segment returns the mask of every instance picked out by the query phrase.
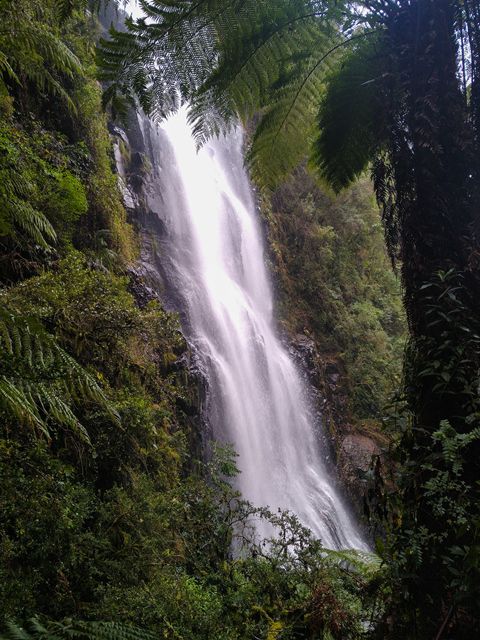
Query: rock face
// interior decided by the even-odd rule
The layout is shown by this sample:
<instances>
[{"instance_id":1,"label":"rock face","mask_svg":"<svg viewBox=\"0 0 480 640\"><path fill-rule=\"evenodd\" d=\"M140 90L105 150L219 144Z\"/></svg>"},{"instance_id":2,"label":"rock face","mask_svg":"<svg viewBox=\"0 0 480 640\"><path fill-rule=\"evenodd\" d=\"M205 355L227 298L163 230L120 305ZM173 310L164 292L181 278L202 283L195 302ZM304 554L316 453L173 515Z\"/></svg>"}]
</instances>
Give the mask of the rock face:
<instances>
[{"instance_id":1,"label":"rock face","mask_svg":"<svg viewBox=\"0 0 480 640\"><path fill-rule=\"evenodd\" d=\"M363 477L370 469L372 465L372 460L382 455L382 451L378 443L374 441L372 437L367 436L360 433L349 433L341 440L341 444L338 453L338 467L343 479L352 492L358 492L360 487L363 487Z\"/></svg>"},{"instance_id":2,"label":"rock face","mask_svg":"<svg viewBox=\"0 0 480 640\"><path fill-rule=\"evenodd\" d=\"M349 421L348 402L344 381L344 373L337 361L320 353L315 342L309 335L298 334L291 338L285 337L289 344L290 351L313 388L314 402L320 413L330 440L324 446L330 446L330 453L336 468L340 481L359 517L363 517L363 504L368 487L366 477L376 459L383 459L382 440L381 436L353 424Z\"/></svg>"}]
</instances>

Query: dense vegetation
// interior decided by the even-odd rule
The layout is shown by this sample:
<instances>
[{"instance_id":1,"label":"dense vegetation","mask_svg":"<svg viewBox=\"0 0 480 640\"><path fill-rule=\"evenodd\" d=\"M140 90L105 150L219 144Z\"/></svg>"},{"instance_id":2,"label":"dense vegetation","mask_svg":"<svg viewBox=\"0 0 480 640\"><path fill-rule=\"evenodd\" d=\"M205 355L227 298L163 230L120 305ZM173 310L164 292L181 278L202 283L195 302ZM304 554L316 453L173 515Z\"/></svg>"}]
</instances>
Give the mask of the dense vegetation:
<instances>
[{"instance_id":1,"label":"dense vegetation","mask_svg":"<svg viewBox=\"0 0 480 640\"><path fill-rule=\"evenodd\" d=\"M320 189L304 169L299 168L272 193L263 195L274 272L277 276L281 315L290 334L306 332L314 339L325 362L335 366L341 375L342 393L348 398L348 406L342 408L342 420L354 422L358 430L379 431L382 413L391 396L400 384L402 355L405 342L405 324L399 282L390 267L383 243L383 233L369 180L363 180L336 199Z\"/></svg>"},{"instance_id":2,"label":"dense vegetation","mask_svg":"<svg viewBox=\"0 0 480 640\"><path fill-rule=\"evenodd\" d=\"M471 639L478 630L480 589L478 449L480 440L478 271L480 3L476 0L374 0L367 2L288 0L146 0L141 3L147 17L102 44L102 77L108 84L103 100L119 115L135 97L152 116L163 116L187 99L193 102L192 118L199 141L240 117L257 122L248 159L256 180L266 189L285 181L263 197L286 323L292 331L308 329L343 365L351 392L351 413L359 421L377 417L395 381L402 330L397 288L379 243L379 225L366 178L336 199L317 187L300 167L309 153L316 176L335 190L348 186L370 166L375 194L382 210L388 249L401 274L411 340L405 356L404 383L387 418L395 446L391 480L375 468L371 512L376 514L382 565L360 554L327 552L290 514L270 514L243 501L229 485L236 471L232 451L218 451L209 464L196 459L197 382L182 363L189 356L176 320L155 300L138 296L129 269L138 248L119 196L95 61L95 44L100 32L94 1L0 0L0 369L0 615L5 637L136 639L149 632L165 638L439 638ZM251 521L267 517L276 536L267 546L254 539Z\"/></svg>"},{"instance_id":3,"label":"dense vegetation","mask_svg":"<svg viewBox=\"0 0 480 640\"><path fill-rule=\"evenodd\" d=\"M386 504L387 550L395 602L394 627L400 637L441 637L449 632L458 637L471 637L478 625L478 593L480 578L478 547L479 352L478 347L478 236L480 132L480 3L476 0L255 1L223 2L208 0L193 3L152 1L142 2L147 18L129 24L129 33L103 43L105 77L112 81L106 99L137 96L144 108L156 116L175 108L179 98L193 102L191 117L199 140L229 124L238 114L245 120L260 114L248 157L255 175L268 186L292 169L308 152L315 173L337 191L350 184L370 166L376 197L381 206L387 247L393 262L400 268L410 335L402 393L403 409L394 421L402 432L396 449L400 461L397 500Z\"/></svg>"}]
</instances>

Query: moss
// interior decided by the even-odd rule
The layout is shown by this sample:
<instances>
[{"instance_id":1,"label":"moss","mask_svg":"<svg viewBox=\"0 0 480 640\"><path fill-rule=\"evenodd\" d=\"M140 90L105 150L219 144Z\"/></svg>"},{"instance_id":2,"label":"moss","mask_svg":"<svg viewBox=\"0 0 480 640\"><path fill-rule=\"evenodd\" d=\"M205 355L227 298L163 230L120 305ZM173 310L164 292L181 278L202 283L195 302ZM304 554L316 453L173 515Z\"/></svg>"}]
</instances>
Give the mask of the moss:
<instances>
[{"instance_id":1,"label":"moss","mask_svg":"<svg viewBox=\"0 0 480 640\"><path fill-rule=\"evenodd\" d=\"M78 127L87 146L94 169L88 178L87 186L90 205L90 227L97 230L104 229L109 231L112 247L123 263L132 262L136 257L138 250L132 227L127 222L125 209L121 200L117 177L112 168L113 164L111 141L107 129L106 116L102 112L100 86L93 80L86 80L84 86L76 93L76 102L78 106Z\"/></svg>"}]
</instances>

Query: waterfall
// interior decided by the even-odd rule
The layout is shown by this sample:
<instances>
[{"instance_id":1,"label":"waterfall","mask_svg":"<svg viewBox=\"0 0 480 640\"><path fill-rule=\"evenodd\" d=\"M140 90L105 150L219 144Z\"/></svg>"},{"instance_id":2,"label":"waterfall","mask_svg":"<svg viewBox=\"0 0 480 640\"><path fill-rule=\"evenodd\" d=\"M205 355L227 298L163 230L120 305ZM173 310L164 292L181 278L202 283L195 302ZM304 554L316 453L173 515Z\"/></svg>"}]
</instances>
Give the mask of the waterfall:
<instances>
[{"instance_id":1,"label":"waterfall","mask_svg":"<svg viewBox=\"0 0 480 640\"><path fill-rule=\"evenodd\" d=\"M156 248L170 297L181 314L184 332L201 361L208 380L209 398L205 411L215 439L232 444L237 452L239 470L238 487L246 498L258 506L291 510L330 548L367 548L327 470L321 445L321 427L311 411L307 386L276 332L273 311L272 289L266 269L262 234L250 183L243 164L241 131L237 130L225 138L211 141L197 152L184 109L155 129L144 117L140 121L153 169L147 189L149 209L158 216L162 232Z\"/></svg>"}]
</instances>

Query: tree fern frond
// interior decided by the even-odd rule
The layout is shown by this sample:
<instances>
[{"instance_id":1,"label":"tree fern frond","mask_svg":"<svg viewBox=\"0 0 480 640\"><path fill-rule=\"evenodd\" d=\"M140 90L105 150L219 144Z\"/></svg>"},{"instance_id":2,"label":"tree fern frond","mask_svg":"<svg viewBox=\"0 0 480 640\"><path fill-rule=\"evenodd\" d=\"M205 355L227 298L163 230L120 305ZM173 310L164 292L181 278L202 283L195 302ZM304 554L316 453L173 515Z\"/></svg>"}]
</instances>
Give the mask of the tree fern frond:
<instances>
[{"instance_id":1,"label":"tree fern frond","mask_svg":"<svg viewBox=\"0 0 480 640\"><path fill-rule=\"evenodd\" d=\"M251 115L264 99L272 84L278 77L278 70L285 65L310 43L315 42L315 35L334 19L327 18L330 4L324 1L312 3L293 3L286 0L207 0L162 2L158 0L143 0L141 5L147 17L140 20L127 22L128 33L112 31L110 41L102 41L100 48L100 62L103 69L103 78L114 82L120 92L136 95L147 113L162 117L186 100L194 102L191 118L199 138L206 138L210 129L216 132L221 116L231 120L235 110L242 115ZM213 125L208 124L212 117Z\"/></svg>"},{"instance_id":2,"label":"tree fern frond","mask_svg":"<svg viewBox=\"0 0 480 640\"><path fill-rule=\"evenodd\" d=\"M315 143L311 161L319 170L321 177L337 192L350 184L367 166L384 140L385 134L382 124L382 96L386 74L386 56L381 38L374 34L357 43L353 50L347 55L338 71L329 78L327 91L319 112L318 125L320 133Z\"/></svg>"},{"instance_id":3,"label":"tree fern frond","mask_svg":"<svg viewBox=\"0 0 480 640\"><path fill-rule=\"evenodd\" d=\"M15 3L5 3L2 7L2 32L0 40L0 70L16 82L20 82L19 78L26 79L37 86L42 91L46 91L58 96L65 101L69 108L74 110L74 104L61 84L54 76L67 76L71 77L82 74L81 62L58 36L45 20L38 20L38 12L42 10L39 3L29 4L23 1L18 8ZM78 5L83 4L82 0L74 1L63 0L58 8L60 12L69 5Z\"/></svg>"},{"instance_id":4,"label":"tree fern frond","mask_svg":"<svg viewBox=\"0 0 480 640\"><path fill-rule=\"evenodd\" d=\"M289 2L285 0L212 0L180 1L142 0L145 19L127 22L128 32L111 32L111 40L101 42L100 58L104 79L114 82L107 95L112 97L120 93L136 97L147 114L157 118L163 118L187 100L191 105L189 119L198 144L230 127L239 116L245 121L266 108L249 157L252 166L269 184L288 171L305 155L315 130L317 106L322 96L325 78L331 67L336 47L342 46L338 31L343 3L317 2Z\"/></svg>"},{"instance_id":5,"label":"tree fern frond","mask_svg":"<svg viewBox=\"0 0 480 640\"><path fill-rule=\"evenodd\" d=\"M274 90L271 102L272 106L267 108L256 130L247 158L249 164L255 176L263 183L272 186L304 158L312 142L315 129L315 106L321 100L325 87L325 79L333 62L325 58L325 65L319 64L317 59L310 56L297 64L295 70L281 78ZM332 47L332 40L327 36L319 39L317 49L326 52L321 54L321 60Z\"/></svg>"},{"instance_id":6,"label":"tree fern frond","mask_svg":"<svg viewBox=\"0 0 480 640\"><path fill-rule=\"evenodd\" d=\"M337 564L345 564L349 566L350 570L354 570L367 579L373 577L380 569L382 565L382 561L380 557L374 553L356 550L325 550L324 554L327 560Z\"/></svg>"},{"instance_id":7,"label":"tree fern frond","mask_svg":"<svg viewBox=\"0 0 480 640\"><path fill-rule=\"evenodd\" d=\"M21 423L26 423L38 428L48 440L50 437L50 433L45 423L41 418L37 408L31 397L24 392L18 385L4 376L0 376L0 406Z\"/></svg>"},{"instance_id":8,"label":"tree fern frond","mask_svg":"<svg viewBox=\"0 0 480 640\"><path fill-rule=\"evenodd\" d=\"M63 637L71 638L73 640L154 640L158 637L152 633L136 627L114 622L78 622L69 623L55 623L51 625L52 630L58 630L59 634Z\"/></svg>"},{"instance_id":9,"label":"tree fern frond","mask_svg":"<svg viewBox=\"0 0 480 640\"><path fill-rule=\"evenodd\" d=\"M0 235L8 235L19 238L27 239L36 245L45 249L56 242L56 234L54 228L44 214L31 205L33 186L27 179L28 173L23 170L23 164L21 155L17 150L13 150L9 144L0 147L1 158L0 169L0 197L3 206L0 215Z\"/></svg>"},{"instance_id":10,"label":"tree fern frond","mask_svg":"<svg viewBox=\"0 0 480 640\"><path fill-rule=\"evenodd\" d=\"M8 640L30 640L31 636L24 628L16 624L11 621L7 621L6 626L6 632L3 634L5 638L8 638Z\"/></svg>"},{"instance_id":11,"label":"tree fern frond","mask_svg":"<svg viewBox=\"0 0 480 640\"><path fill-rule=\"evenodd\" d=\"M16 74L9 63L6 55L0 50L0 73L5 73L8 77L14 81L19 84L20 82Z\"/></svg>"},{"instance_id":12,"label":"tree fern frond","mask_svg":"<svg viewBox=\"0 0 480 640\"><path fill-rule=\"evenodd\" d=\"M274 2L270 9L278 12L278 20L272 20L271 14L260 16L255 31L250 24L249 38L244 34L230 45L231 37L223 26L217 28L224 33L223 38L225 46L220 49L221 53L218 67L194 95L191 116L196 138L201 143L213 134L218 134L224 120L223 129L238 115L245 121L252 117L257 111L272 100L272 89L281 78L291 77L291 68L298 68L300 61L304 61L309 56L308 52L320 46L329 28L328 21L320 23L314 14L305 14L306 9L292 5L296 9L283 12L285 2ZM235 20L234 15L227 15L230 22Z\"/></svg>"},{"instance_id":13,"label":"tree fern frond","mask_svg":"<svg viewBox=\"0 0 480 640\"><path fill-rule=\"evenodd\" d=\"M40 54L46 63L57 69L67 72L80 74L82 70L81 64L77 56L57 37L43 24L38 22L29 25L28 30L21 30L17 31L17 37L20 37L25 46L33 54Z\"/></svg>"},{"instance_id":14,"label":"tree fern frond","mask_svg":"<svg viewBox=\"0 0 480 640\"><path fill-rule=\"evenodd\" d=\"M66 427L75 435L88 444L90 444L90 439L88 433L75 415L70 407L67 403L61 396L58 389L53 386L42 383L36 385L34 398L37 405L42 407L42 413L55 423Z\"/></svg>"}]
</instances>

